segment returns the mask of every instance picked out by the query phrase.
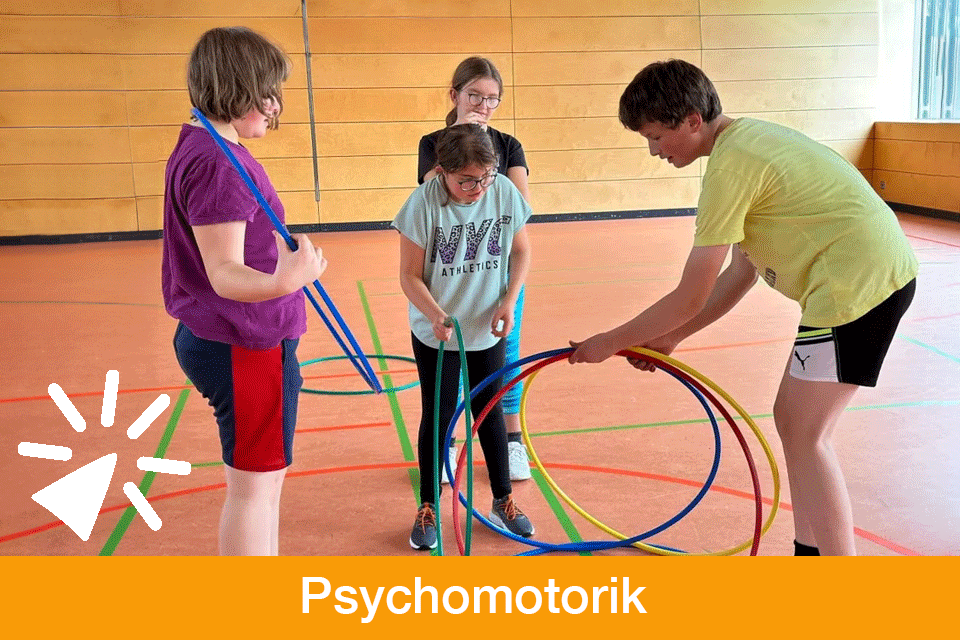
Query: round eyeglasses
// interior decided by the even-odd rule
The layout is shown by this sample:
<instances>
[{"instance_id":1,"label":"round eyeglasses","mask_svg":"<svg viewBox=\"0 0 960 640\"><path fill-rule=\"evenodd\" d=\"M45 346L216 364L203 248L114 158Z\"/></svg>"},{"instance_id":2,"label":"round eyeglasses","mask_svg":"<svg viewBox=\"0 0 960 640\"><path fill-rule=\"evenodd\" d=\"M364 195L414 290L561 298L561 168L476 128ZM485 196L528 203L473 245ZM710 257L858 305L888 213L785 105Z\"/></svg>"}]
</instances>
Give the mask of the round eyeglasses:
<instances>
[{"instance_id":1,"label":"round eyeglasses","mask_svg":"<svg viewBox=\"0 0 960 640\"><path fill-rule=\"evenodd\" d=\"M490 186L499 174L495 171L484 176L478 180L474 179L462 181L457 181L462 191L466 192L470 192L474 190L479 186L485 188Z\"/></svg>"},{"instance_id":2,"label":"round eyeglasses","mask_svg":"<svg viewBox=\"0 0 960 640\"><path fill-rule=\"evenodd\" d=\"M483 103L486 103L486 106L491 109L496 109L499 105L502 99L498 96L483 96L479 94L471 93L467 93L468 101L472 106L478 106Z\"/></svg>"}]
</instances>

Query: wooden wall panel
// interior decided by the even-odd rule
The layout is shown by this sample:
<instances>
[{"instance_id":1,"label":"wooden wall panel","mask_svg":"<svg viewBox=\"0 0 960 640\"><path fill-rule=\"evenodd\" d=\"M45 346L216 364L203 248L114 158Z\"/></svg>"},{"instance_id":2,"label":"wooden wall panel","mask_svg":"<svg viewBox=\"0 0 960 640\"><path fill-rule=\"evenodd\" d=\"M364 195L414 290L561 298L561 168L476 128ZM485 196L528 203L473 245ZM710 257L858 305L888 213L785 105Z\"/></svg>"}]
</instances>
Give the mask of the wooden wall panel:
<instances>
[{"instance_id":1,"label":"wooden wall panel","mask_svg":"<svg viewBox=\"0 0 960 640\"><path fill-rule=\"evenodd\" d=\"M410 192L417 187L417 157L415 147L412 155L336 157L320 158L320 184L323 192L330 190L396 188L407 188Z\"/></svg>"},{"instance_id":2,"label":"wooden wall panel","mask_svg":"<svg viewBox=\"0 0 960 640\"><path fill-rule=\"evenodd\" d=\"M715 83L726 113L816 109L871 108L874 104L875 78L867 78L771 80L719 82Z\"/></svg>"},{"instance_id":3,"label":"wooden wall panel","mask_svg":"<svg viewBox=\"0 0 960 640\"><path fill-rule=\"evenodd\" d=\"M541 214L579 212L595 212L687 208L696 206L700 182L700 177L678 177L641 180L605 181L580 183L575 189L566 183L546 183L538 185L532 195L535 205L535 213Z\"/></svg>"},{"instance_id":4,"label":"wooden wall panel","mask_svg":"<svg viewBox=\"0 0 960 640\"><path fill-rule=\"evenodd\" d=\"M699 176L699 168L694 164L679 170L667 163L650 155L647 149L606 149L573 150L541 152L531 152L527 154L528 164L535 169L530 178L531 185L542 183L600 181Z\"/></svg>"},{"instance_id":5,"label":"wooden wall panel","mask_svg":"<svg viewBox=\"0 0 960 640\"><path fill-rule=\"evenodd\" d=\"M68 91L113 91L124 88L124 78L120 57L100 54L30 54L4 53L0 56L0 86L5 91L41 91L45 90Z\"/></svg>"},{"instance_id":6,"label":"wooden wall panel","mask_svg":"<svg viewBox=\"0 0 960 640\"><path fill-rule=\"evenodd\" d=\"M0 200L0 235L68 234L113 232L138 230L135 199L121 199L69 200L41 199L23 200Z\"/></svg>"},{"instance_id":7,"label":"wooden wall panel","mask_svg":"<svg viewBox=\"0 0 960 640\"><path fill-rule=\"evenodd\" d=\"M682 59L700 64L700 50L685 50L556 52L518 53L513 56L517 85L527 85L544 86L614 84L622 90L644 66L652 62L674 58Z\"/></svg>"},{"instance_id":8,"label":"wooden wall panel","mask_svg":"<svg viewBox=\"0 0 960 640\"><path fill-rule=\"evenodd\" d=\"M160 229L162 219L163 168L190 108L185 86L187 56L197 37L209 27L242 24L261 31L285 48L293 64L281 130L245 143L266 167L287 208L290 223L382 221L391 219L416 185L416 148L421 136L440 127L450 106L446 89L455 66L467 55L487 55L498 65L505 81L504 101L491 120L494 127L516 135L524 145L531 168L531 197L537 214L695 207L703 161L679 171L651 157L645 139L621 127L616 114L623 87L646 63L678 57L702 66L717 84L727 112L782 122L830 145L876 181L872 165L889 164L896 155L889 143L872 151L879 35L874 0L612 0L602 3L559 0L309 0L308 6L321 202L316 203L300 1L222 0L52 0L46 3L8 0L0 9L4 35L0 42L0 83L5 99L0 116L0 235ZM876 136L910 141L903 158L912 162L931 154L933 163L953 161L953 146L925 146L928 133L878 128ZM930 174L927 180L949 195L951 175Z\"/></svg>"},{"instance_id":9,"label":"wooden wall panel","mask_svg":"<svg viewBox=\"0 0 960 640\"><path fill-rule=\"evenodd\" d=\"M307 5L307 14L310 18L319 16L334 17L445 17L451 18L468 17L510 17L511 0L460 0L453 2L446 0L308 0Z\"/></svg>"},{"instance_id":10,"label":"wooden wall panel","mask_svg":"<svg viewBox=\"0 0 960 640\"><path fill-rule=\"evenodd\" d=\"M13 165L4 167L0 174L0 199L7 200L87 199L108 198L130 198L135 195L133 177L129 164L98 164L65 165L51 164L49 165Z\"/></svg>"},{"instance_id":11,"label":"wooden wall panel","mask_svg":"<svg viewBox=\"0 0 960 640\"><path fill-rule=\"evenodd\" d=\"M755 14L816 14L839 13L875 13L877 9L877 0L752 0L748 3L741 0L700 0L701 14L706 15Z\"/></svg>"},{"instance_id":12,"label":"wooden wall panel","mask_svg":"<svg viewBox=\"0 0 960 640\"><path fill-rule=\"evenodd\" d=\"M447 89L457 65L470 54L458 53L437 54L312 54L312 74L314 87L318 89L424 87ZM493 53L485 55L497 66L505 86L513 85L511 57L505 53Z\"/></svg>"},{"instance_id":13,"label":"wooden wall panel","mask_svg":"<svg viewBox=\"0 0 960 640\"><path fill-rule=\"evenodd\" d=\"M647 148L647 142L638 134L623 127L616 115L610 117L558 119L540 119L518 120L516 124L516 135L523 143L526 152L572 149Z\"/></svg>"},{"instance_id":14,"label":"wooden wall panel","mask_svg":"<svg viewBox=\"0 0 960 640\"><path fill-rule=\"evenodd\" d=\"M309 34L311 49L314 53L429 53L468 52L479 55L511 51L510 18L458 18L423 18L401 19L379 18L310 18L309 23Z\"/></svg>"},{"instance_id":15,"label":"wooden wall panel","mask_svg":"<svg viewBox=\"0 0 960 640\"><path fill-rule=\"evenodd\" d=\"M407 188L394 188L392 189L345 190L329 190L322 193L320 207L320 223L333 223L387 221L392 220L410 195L412 190Z\"/></svg>"},{"instance_id":16,"label":"wooden wall panel","mask_svg":"<svg viewBox=\"0 0 960 640\"><path fill-rule=\"evenodd\" d=\"M586 3L581 0L512 0L513 15L517 17L578 17L611 16L625 17L634 16L653 16L660 15L673 16L696 15L698 11L699 0L609 0Z\"/></svg>"},{"instance_id":17,"label":"wooden wall panel","mask_svg":"<svg viewBox=\"0 0 960 640\"><path fill-rule=\"evenodd\" d=\"M704 16L702 20L703 44L704 49L742 49L776 47L801 47L816 43L823 46L852 45L872 45L878 43L878 19L875 13L856 14L745 15L739 16Z\"/></svg>"},{"instance_id":18,"label":"wooden wall panel","mask_svg":"<svg viewBox=\"0 0 960 640\"><path fill-rule=\"evenodd\" d=\"M0 171L5 165L66 163L73 164L131 162L131 156L128 129L122 128L0 128Z\"/></svg>"},{"instance_id":19,"label":"wooden wall panel","mask_svg":"<svg viewBox=\"0 0 960 640\"><path fill-rule=\"evenodd\" d=\"M885 201L924 207L952 213L960 213L960 177L921 175L905 172L894 172L874 169L872 185Z\"/></svg>"},{"instance_id":20,"label":"wooden wall panel","mask_svg":"<svg viewBox=\"0 0 960 640\"><path fill-rule=\"evenodd\" d=\"M106 127L127 126L127 121L124 93L120 91L102 91L98 92L78 91L24 91L20 92L3 92L3 105L0 109L0 127Z\"/></svg>"},{"instance_id":21,"label":"wooden wall panel","mask_svg":"<svg viewBox=\"0 0 960 640\"><path fill-rule=\"evenodd\" d=\"M960 123L910 123L880 122L875 126L875 167L872 185L886 201L934 209L960 215Z\"/></svg>"},{"instance_id":22,"label":"wooden wall panel","mask_svg":"<svg viewBox=\"0 0 960 640\"><path fill-rule=\"evenodd\" d=\"M700 45L700 20L695 16L671 16L667 17L581 18L514 18L514 50L518 52L653 50L699 49Z\"/></svg>"},{"instance_id":23,"label":"wooden wall panel","mask_svg":"<svg viewBox=\"0 0 960 640\"><path fill-rule=\"evenodd\" d=\"M803 47L748 49L728 49L712 50L705 56L703 69L713 82L739 80L767 80L823 78L876 77L878 68L878 47L874 45L859 46Z\"/></svg>"}]
</instances>

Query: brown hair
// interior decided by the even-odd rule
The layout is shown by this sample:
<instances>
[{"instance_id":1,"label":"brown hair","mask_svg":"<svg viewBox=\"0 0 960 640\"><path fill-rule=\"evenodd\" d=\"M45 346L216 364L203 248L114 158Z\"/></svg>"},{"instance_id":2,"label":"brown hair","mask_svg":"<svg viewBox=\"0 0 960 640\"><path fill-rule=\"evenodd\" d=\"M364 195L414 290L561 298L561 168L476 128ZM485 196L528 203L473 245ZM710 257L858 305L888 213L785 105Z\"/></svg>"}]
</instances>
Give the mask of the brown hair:
<instances>
[{"instance_id":1,"label":"brown hair","mask_svg":"<svg viewBox=\"0 0 960 640\"><path fill-rule=\"evenodd\" d=\"M496 81L499 87L499 93L502 98L503 84L501 76L495 65L489 59L475 56L464 60L456 67L451 83L451 88L458 92L475 80L489 77ZM447 114L446 123L448 127L456 122L457 116L456 106Z\"/></svg>"},{"instance_id":2,"label":"brown hair","mask_svg":"<svg viewBox=\"0 0 960 640\"><path fill-rule=\"evenodd\" d=\"M261 35L245 27L224 27L211 29L202 35L191 53L188 66L188 89L192 105L207 117L226 122L244 117L252 108L263 113L265 102L275 98L282 113L282 84L290 74L290 60L280 48ZM271 119L270 129L279 127L279 117Z\"/></svg>"},{"instance_id":3,"label":"brown hair","mask_svg":"<svg viewBox=\"0 0 960 640\"><path fill-rule=\"evenodd\" d=\"M706 123L722 114L720 99L713 84L699 68L683 60L672 60L651 63L641 70L624 90L619 102L619 117L622 124L630 130L639 131L644 124L654 122L661 123L670 128L676 128L690 113L698 113Z\"/></svg>"},{"instance_id":4,"label":"brown hair","mask_svg":"<svg viewBox=\"0 0 960 640\"><path fill-rule=\"evenodd\" d=\"M498 158L495 152L491 138L480 125L472 123L450 126L441 131L436 144L437 163L445 173L454 173L463 169L470 165L475 165L479 167L496 167L498 163ZM446 181L441 181L445 189Z\"/></svg>"}]
</instances>

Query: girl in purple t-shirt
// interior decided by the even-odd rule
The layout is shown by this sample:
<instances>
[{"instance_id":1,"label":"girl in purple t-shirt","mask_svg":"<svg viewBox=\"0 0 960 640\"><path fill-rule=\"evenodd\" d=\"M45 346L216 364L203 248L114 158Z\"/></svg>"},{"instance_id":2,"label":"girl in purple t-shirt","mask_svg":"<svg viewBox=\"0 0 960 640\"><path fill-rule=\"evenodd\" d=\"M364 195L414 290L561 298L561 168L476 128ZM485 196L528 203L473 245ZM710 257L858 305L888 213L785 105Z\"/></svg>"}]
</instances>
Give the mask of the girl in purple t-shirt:
<instances>
[{"instance_id":1,"label":"girl in purple t-shirt","mask_svg":"<svg viewBox=\"0 0 960 640\"><path fill-rule=\"evenodd\" d=\"M174 339L175 353L183 371L215 410L225 465L227 489L220 520L219 545L221 555L278 555L279 494L286 470L292 461L292 441L301 381L295 346L306 328L303 287L321 276L328 263L305 235L297 235L298 250L290 251L236 170L205 128L193 122L184 125L166 168L165 182L162 284L166 311L179 320ZM191 101L224 139L282 221L285 210L262 167L238 141L261 137L277 126L282 107L281 86L288 76L290 60L278 47L248 28L214 28L202 35L189 56L188 85Z\"/></svg>"}]
</instances>

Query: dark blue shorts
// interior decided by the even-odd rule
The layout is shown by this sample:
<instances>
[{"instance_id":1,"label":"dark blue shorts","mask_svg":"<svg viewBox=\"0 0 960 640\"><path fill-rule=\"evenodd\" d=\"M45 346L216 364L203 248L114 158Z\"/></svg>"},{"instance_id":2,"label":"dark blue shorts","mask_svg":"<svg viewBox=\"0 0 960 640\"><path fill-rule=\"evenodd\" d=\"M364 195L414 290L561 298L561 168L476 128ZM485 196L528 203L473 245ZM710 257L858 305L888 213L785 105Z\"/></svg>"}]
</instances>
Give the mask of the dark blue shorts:
<instances>
[{"instance_id":1,"label":"dark blue shorts","mask_svg":"<svg viewBox=\"0 0 960 640\"><path fill-rule=\"evenodd\" d=\"M180 322L174 335L174 349L182 370L214 410L219 429L223 460L227 465L240 470L263 472L284 469L292 463L292 448L300 389L303 383L296 354L298 339L288 339L272 349L254 350L199 338Z\"/></svg>"}]
</instances>

